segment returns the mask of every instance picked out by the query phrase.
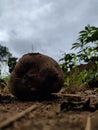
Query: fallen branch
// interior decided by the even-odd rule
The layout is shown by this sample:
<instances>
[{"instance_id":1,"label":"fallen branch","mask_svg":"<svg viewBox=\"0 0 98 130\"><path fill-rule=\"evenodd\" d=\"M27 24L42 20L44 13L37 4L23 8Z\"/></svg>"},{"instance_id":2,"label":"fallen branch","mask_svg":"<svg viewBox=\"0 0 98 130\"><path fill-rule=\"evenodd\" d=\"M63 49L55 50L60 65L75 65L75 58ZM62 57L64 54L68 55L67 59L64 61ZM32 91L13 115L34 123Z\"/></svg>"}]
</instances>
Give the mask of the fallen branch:
<instances>
[{"instance_id":1,"label":"fallen branch","mask_svg":"<svg viewBox=\"0 0 98 130\"><path fill-rule=\"evenodd\" d=\"M27 114L31 111L35 110L37 107L36 105L32 105L32 106L21 112L14 116L9 118L3 122L1 123L0 124L0 129L7 127L9 125L15 121L23 117L23 115L24 117L26 113Z\"/></svg>"},{"instance_id":2,"label":"fallen branch","mask_svg":"<svg viewBox=\"0 0 98 130\"><path fill-rule=\"evenodd\" d=\"M68 94L56 93L52 93L54 95L59 96L72 97L83 98L87 98L94 97L92 98L96 97L94 98L98 97L94 95L89 96L91 95L88 96L76 94Z\"/></svg>"},{"instance_id":3,"label":"fallen branch","mask_svg":"<svg viewBox=\"0 0 98 130\"><path fill-rule=\"evenodd\" d=\"M85 130L91 130L91 120L90 116L88 116L86 124Z\"/></svg>"},{"instance_id":4,"label":"fallen branch","mask_svg":"<svg viewBox=\"0 0 98 130\"><path fill-rule=\"evenodd\" d=\"M60 96L70 97L74 97L83 98L87 96L83 96L76 94L66 94L56 93L52 93L53 95Z\"/></svg>"}]
</instances>

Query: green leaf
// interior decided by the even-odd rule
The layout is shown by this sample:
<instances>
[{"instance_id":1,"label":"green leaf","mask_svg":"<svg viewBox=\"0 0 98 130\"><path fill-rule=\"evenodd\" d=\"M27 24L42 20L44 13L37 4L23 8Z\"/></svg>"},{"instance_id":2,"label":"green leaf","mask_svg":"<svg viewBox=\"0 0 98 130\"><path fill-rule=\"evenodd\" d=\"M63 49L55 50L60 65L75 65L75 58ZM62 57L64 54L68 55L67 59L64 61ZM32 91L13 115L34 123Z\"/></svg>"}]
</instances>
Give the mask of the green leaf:
<instances>
[{"instance_id":1,"label":"green leaf","mask_svg":"<svg viewBox=\"0 0 98 130\"><path fill-rule=\"evenodd\" d=\"M71 50L72 49L76 49L82 46L81 45L80 43L73 43L72 46Z\"/></svg>"},{"instance_id":2,"label":"green leaf","mask_svg":"<svg viewBox=\"0 0 98 130\"><path fill-rule=\"evenodd\" d=\"M83 30L78 33L80 34L86 34L88 33L84 30Z\"/></svg>"}]
</instances>

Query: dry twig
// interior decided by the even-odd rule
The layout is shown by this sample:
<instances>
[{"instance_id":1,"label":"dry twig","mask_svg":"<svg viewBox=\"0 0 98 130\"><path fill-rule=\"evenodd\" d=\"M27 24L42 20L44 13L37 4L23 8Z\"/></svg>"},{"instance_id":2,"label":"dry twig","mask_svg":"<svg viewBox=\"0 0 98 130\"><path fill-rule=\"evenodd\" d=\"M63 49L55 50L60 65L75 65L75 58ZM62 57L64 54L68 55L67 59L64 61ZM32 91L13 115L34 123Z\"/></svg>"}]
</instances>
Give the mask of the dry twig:
<instances>
[{"instance_id":1,"label":"dry twig","mask_svg":"<svg viewBox=\"0 0 98 130\"><path fill-rule=\"evenodd\" d=\"M32 106L21 112L14 116L9 118L3 122L1 123L0 124L0 130L3 128L7 127L9 125L15 121L21 118L31 111L35 110L37 106L36 105L32 105Z\"/></svg>"}]
</instances>

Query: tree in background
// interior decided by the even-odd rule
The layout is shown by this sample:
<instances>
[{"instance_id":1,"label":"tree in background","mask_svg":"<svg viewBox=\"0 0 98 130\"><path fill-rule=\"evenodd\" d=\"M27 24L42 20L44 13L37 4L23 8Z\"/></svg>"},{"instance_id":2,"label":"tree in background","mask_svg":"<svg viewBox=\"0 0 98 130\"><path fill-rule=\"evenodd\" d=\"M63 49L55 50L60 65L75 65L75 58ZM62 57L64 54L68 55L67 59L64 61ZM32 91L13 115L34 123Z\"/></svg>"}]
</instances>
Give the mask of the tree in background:
<instances>
[{"instance_id":1,"label":"tree in background","mask_svg":"<svg viewBox=\"0 0 98 130\"><path fill-rule=\"evenodd\" d=\"M17 62L17 59L19 58L13 57L9 57L8 62L9 70L10 74L13 70Z\"/></svg>"},{"instance_id":2,"label":"tree in background","mask_svg":"<svg viewBox=\"0 0 98 130\"><path fill-rule=\"evenodd\" d=\"M12 54L10 53L8 48L4 46L0 45L0 74L1 76L2 67L5 63L9 68L9 72L11 72L13 69L16 63L17 58L12 56Z\"/></svg>"}]
</instances>

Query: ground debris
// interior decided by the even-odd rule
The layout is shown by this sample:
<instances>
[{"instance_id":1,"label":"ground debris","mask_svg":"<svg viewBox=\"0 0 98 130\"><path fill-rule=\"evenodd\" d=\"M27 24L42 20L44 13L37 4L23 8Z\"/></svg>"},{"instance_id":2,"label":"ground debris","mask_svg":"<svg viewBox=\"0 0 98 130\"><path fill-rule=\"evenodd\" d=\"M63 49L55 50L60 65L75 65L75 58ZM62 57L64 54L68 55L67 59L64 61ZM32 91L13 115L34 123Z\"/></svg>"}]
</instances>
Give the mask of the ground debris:
<instances>
[{"instance_id":1,"label":"ground debris","mask_svg":"<svg viewBox=\"0 0 98 130\"><path fill-rule=\"evenodd\" d=\"M75 101L74 98L71 100L67 100L61 103L60 108L61 111L71 111L69 110L74 111L74 110L83 111L88 111L93 112L97 110L98 108L98 102L94 104L91 103L91 98L88 98L82 101Z\"/></svg>"},{"instance_id":2,"label":"ground debris","mask_svg":"<svg viewBox=\"0 0 98 130\"><path fill-rule=\"evenodd\" d=\"M3 122L3 123L0 124L0 129L5 127L12 123L13 122L24 116L26 114L35 109L36 109L37 106L36 105L32 105L32 106L18 114L12 117L11 117Z\"/></svg>"},{"instance_id":3,"label":"ground debris","mask_svg":"<svg viewBox=\"0 0 98 130\"><path fill-rule=\"evenodd\" d=\"M0 95L0 103L9 103L16 100L16 98L12 96L8 95L3 96L5 95Z\"/></svg>"},{"instance_id":4,"label":"ground debris","mask_svg":"<svg viewBox=\"0 0 98 130\"><path fill-rule=\"evenodd\" d=\"M93 115L93 111L95 111L98 107L98 101L97 97L89 95L84 96L84 94L80 95L82 94L77 93L76 95L74 94L67 94L61 95L63 94L53 95L47 99L43 100L39 100L25 101L19 100L14 97L8 93L9 94L2 93L0 96L0 101L1 99L0 106L0 125L6 122L10 125L4 125L4 126L2 130L23 130L21 129L30 130L54 130L78 130L88 130L90 129L85 129L86 125L87 119L89 116ZM33 111L31 111L24 115L21 117L21 113L24 113L24 111L33 105L36 106ZM18 117L20 117L13 121L11 121L17 117L17 115L19 115ZM91 108L94 108L92 112Z\"/></svg>"}]
</instances>

